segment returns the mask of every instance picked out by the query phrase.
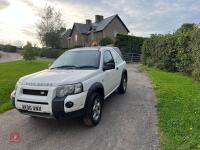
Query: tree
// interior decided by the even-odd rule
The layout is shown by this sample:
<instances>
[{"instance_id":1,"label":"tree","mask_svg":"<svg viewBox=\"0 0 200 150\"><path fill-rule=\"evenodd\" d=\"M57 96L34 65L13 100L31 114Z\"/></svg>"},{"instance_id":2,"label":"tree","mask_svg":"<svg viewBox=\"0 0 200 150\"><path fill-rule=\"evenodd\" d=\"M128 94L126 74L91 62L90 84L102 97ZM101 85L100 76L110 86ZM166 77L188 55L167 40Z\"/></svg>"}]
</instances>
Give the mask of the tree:
<instances>
[{"instance_id":1,"label":"tree","mask_svg":"<svg viewBox=\"0 0 200 150\"><path fill-rule=\"evenodd\" d=\"M26 42L28 43L23 47L23 51L22 55L23 53L23 58L26 60L34 60L36 55L35 56L34 48L33 48L31 43L30 42Z\"/></svg>"},{"instance_id":2,"label":"tree","mask_svg":"<svg viewBox=\"0 0 200 150\"><path fill-rule=\"evenodd\" d=\"M40 42L41 40L42 45L48 47L57 48L59 47L60 39L60 30L64 25L62 18L62 14L58 11L58 12L54 10L54 8L50 6L46 6L44 10L41 15L41 19L38 25L37 26L37 31Z\"/></svg>"}]
</instances>

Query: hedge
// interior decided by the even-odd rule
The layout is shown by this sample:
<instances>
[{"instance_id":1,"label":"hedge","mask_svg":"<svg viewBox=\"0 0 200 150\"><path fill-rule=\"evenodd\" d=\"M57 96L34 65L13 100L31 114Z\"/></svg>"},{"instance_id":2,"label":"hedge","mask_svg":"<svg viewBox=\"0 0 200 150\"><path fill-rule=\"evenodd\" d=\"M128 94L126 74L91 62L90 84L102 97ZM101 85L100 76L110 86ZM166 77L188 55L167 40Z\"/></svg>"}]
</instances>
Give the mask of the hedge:
<instances>
[{"instance_id":1,"label":"hedge","mask_svg":"<svg viewBox=\"0 0 200 150\"><path fill-rule=\"evenodd\" d=\"M52 58L56 58L60 56L64 51L65 51L67 50L59 49L54 49L42 48L44 49L40 49L40 53L39 56L41 57Z\"/></svg>"},{"instance_id":2,"label":"hedge","mask_svg":"<svg viewBox=\"0 0 200 150\"><path fill-rule=\"evenodd\" d=\"M102 39L99 44L102 46L107 46L105 45L113 44L113 40L111 38L107 37L106 37Z\"/></svg>"},{"instance_id":3,"label":"hedge","mask_svg":"<svg viewBox=\"0 0 200 150\"><path fill-rule=\"evenodd\" d=\"M193 61L192 66L192 75L196 80L200 80L200 29L196 30L192 35L191 41L193 42L191 42L192 56Z\"/></svg>"},{"instance_id":4,"label":"hedge","mask_svg":"<svg viewBox=\"0 0 200 150\"><path fill-rule=\"evenodd\" d=\"M31 48L24 48L22 52L23 56L25 60L31 60L35 59L35 57L53 58L54 59L59 57L62 53L66 51L67 50L62 49L58 49L46 48L30 47Z\"/></svg>"},{"instance_id":5,"label":"hedge","mask_svg":"<svg viewBox=\"0 0 200 150\"><path fill-rule=\"evenodd\" d=\"M12 45L0 45L0 50L1 50L5 52L17 52L17 47Z\"/></svg>"},{"instance_id":6,"label":"hedge","mask_svg":"<svg viewBox=\"0 0 200 150\"><path fill-rule=\"evenodd\" d=\"M196 24L183 24L176 32L172 34L160 35L153 35L148 39L146 39L142 47L142 58L141 56L142 61L145 65L152 66L156 67L163 70L171 71L175 72L176 71L185 73L193 76L196 80L200 80L200 30Z\"/></svg>"},{"instance_id":7,"label":"hedge","mask_svg":"<svg viewBox=\"0 0 200 150\"><path fill-rule=\"evenodd\" d=\"M175 37L172 35L169 34L164 36L162 35L152 35L150 39L147 39L144 43L142 50L142 59L145 65L154 66L163 70L174 71L176 71L177 70L176 65L176 54L177 52L175 48L176 43L175 41Z\"/></svg>"},{"instance_id":8,"label":"hedge","mask_svg":"<svg viewBox=\"0 0 200 150\"><path fill-rule=\"evenodd\" d=\"M139 54L141 53L141 49L144 41L146 38L133 36L120 34L117 34L115 42L114 46L115 45L117 47L119 47L122 51L124 53L139 53Z\"/></svg>"}]
</instances>

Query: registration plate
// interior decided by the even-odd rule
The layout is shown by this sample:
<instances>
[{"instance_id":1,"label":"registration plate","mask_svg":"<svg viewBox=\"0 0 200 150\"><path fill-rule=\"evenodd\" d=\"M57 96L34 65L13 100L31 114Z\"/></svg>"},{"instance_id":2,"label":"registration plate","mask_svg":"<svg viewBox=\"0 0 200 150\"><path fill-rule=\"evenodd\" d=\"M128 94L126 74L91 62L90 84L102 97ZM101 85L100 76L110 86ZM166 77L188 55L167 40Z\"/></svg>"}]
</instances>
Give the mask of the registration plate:
<instances>
[{"instance_id":1,"label":"registration plate","mask_svg":"<svg viewBox=\"0 0 200 150\"><path fill-rule=\"evenodd\" d=\"M42 110L41 106L37 106L27 105L23 104L22 107L23 110L30 111L41 112Z\"/></svg>"}]
</instances>

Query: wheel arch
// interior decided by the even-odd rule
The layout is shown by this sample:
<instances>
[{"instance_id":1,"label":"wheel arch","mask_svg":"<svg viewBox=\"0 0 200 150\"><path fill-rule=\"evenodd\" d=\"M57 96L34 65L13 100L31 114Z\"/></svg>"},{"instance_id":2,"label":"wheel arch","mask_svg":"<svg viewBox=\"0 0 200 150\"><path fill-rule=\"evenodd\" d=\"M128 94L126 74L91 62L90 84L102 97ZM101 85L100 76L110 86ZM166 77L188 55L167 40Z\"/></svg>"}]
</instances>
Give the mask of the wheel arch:
<instances>
[{"instance_id":1,"label":"wheel arch","mask_svg":"<svg viewBox=\"0 0 200 150\"><path fill-rule=\"evenodd\" d=\"M104 96L105 96L104 92L104 88L102 84L103 83L97 82L93 84L92 84L88 91L86 98L85 106L87 106L89 99L92 94L92 93L97 92L101 94L104 101Z\"/></svg>"},{"instance_id":2,"label":"wheel arch","mask_svg":"<svg viewBox=\"0 0 200 150\"><path fill-rule=\"evenodd\" d=\"M127 78L127 82L128 80L128 74L127 69L123 69L122 74L122 75L125 74Z\"/></svg>"}]
</instances>

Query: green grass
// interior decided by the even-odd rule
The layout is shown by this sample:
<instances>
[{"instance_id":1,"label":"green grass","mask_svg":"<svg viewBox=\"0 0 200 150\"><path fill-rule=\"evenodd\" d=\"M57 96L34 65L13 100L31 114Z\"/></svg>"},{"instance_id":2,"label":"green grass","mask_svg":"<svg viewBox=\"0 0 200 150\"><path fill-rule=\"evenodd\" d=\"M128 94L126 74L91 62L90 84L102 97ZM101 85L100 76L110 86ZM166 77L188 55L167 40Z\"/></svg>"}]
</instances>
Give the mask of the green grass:
<instances>
[{"instance_id":1,"label":"green grass","mask_svg":"<svg viewBox=\"0 0 200 150\"><path fill-rule=\"evenodd\" d=\"M12 106L10 102L10 94L14 89L16 83L19 78L25 75L41 70L48 67L48 63L49 65L50 61L37 60L35 61L25 61L21 60L23 61L19 61L4 63L0 63L0 112L3 112L7 110L12 108Z\"/></svg>"},{"instance_id":2,"label":"green grass","mask_svg":"<svg viewBox=\"0 0 200 150\"><path fill-rule=\"evenodd\" d=\"M166 150L200 150L200 83L193 80L192 78L179 73L171 73L158 70L153 68L143 67L146 71L150 78L153 82L154 90L156 94L157 98L157 108L159 120L159 125L160 141L161 149Z\"/></svg>"}]
</instances>

